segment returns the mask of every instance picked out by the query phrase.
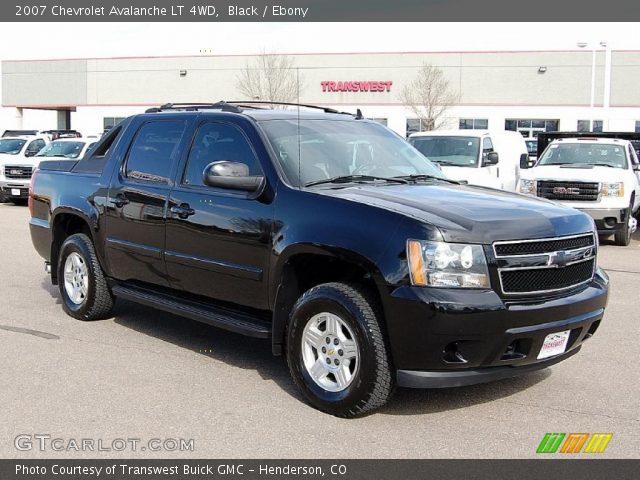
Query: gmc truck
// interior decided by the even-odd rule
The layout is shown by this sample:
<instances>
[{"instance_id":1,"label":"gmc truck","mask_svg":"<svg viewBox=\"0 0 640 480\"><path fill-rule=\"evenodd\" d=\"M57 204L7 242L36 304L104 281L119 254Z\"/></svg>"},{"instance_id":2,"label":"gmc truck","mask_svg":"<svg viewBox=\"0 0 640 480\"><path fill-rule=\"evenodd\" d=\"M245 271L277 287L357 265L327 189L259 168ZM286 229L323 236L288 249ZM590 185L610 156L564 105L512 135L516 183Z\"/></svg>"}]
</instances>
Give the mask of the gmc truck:
<instances>
[{"instance_id":1,"label":"gmc truck","mask_svg":"<svg viewBox=\"0 0 640 480\"><path fill-rule=\"evenodd\" d=\"M576 354L600 326L608 296L608 276L597 266L597 236L593 220L582 212L544 200L449 180L436 166L396 134L376 122L327 108L302 106L273 109L257 103L218 102L213 104L165 105L128 118L103 137L83 159L43 161L32 178L29 200L31 238L59 290L64 311L80 320L109 318L116 298L123 298L245 335L269 340L275 355L285 355L294 382L314 407L340 417L358 417L385 405L396 386L418 388L453 387L501 379L548 367Z\"/></svg>"}]
</instances>

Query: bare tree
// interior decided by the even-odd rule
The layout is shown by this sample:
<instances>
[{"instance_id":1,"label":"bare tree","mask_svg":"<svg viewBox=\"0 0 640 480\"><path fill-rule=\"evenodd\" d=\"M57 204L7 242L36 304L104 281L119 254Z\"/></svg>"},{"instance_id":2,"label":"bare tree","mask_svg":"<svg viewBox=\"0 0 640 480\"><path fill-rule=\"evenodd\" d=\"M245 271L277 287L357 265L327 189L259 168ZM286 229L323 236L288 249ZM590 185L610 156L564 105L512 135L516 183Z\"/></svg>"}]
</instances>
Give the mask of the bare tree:
<instances>
[{"instance_id":1,"label":"bare tree","mask_svg":"<svg viewBox=\"0 0 640 480\"><path fill-rule=\"evenodd\" d=\"M303 79L295 65L294 59L289 56L263 52L252 62L247 62L246 66L240 73L237 79L236 87L241 94L251 100L290 102L297 102L301 91Z\"/></svg>"},{"instance_id":2,"label":"bare tree","mask_svg":"<svg viewBox=\"0 0 640 480\"><path fill-rule=\"evenodd\" d=\"M442 126L445 113L449 107L458 103L460 99L460 94L452 90L449 82L444 76L442 70L425 62L414 79L401 90L400 99L405 106L409 107L412 111L421 121L423 130L436 130Z\"/></svg>"}]
</instances>

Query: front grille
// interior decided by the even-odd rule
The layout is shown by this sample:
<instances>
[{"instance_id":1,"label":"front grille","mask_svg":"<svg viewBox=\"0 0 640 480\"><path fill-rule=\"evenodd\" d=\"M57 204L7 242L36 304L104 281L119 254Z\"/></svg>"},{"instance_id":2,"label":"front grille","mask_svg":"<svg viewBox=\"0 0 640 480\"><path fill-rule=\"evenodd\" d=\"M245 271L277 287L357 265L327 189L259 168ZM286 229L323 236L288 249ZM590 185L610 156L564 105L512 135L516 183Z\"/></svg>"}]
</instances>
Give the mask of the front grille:
<instances>
[{"instance_id":1,"label":"front grille","mask_svg":"<svg viewBox=\"0 0 640 480\"><path fill-rule=\"evenodd\" d=\"M591 182L571 182L549 181L537 181L537 196L540 197L555 200L580 201L597 201L599 192L599 184Z\"/></svg>"},{"instance_id":2,"label":"front grille","mask_svg":"<svg viewBox=\"0 0 640 480\"><path fill-rule=\"evenodd\" d=\"M535 294L566 290L584 283L592 279L595 271L597 247L594 233L544 239L498 242L493 245L502 292L506 295L516 295Z\"/></svg>"},{"instance_id":3,"label":"front grille","mask_svg":"<svg viewBox=\"0 0 640 480\"><path fill-rule=\"evenodd\" d=\"M5 178L10 179L30 179L32 175L32 166L16 166L6 165L5 168Z\"/></svg>"},{"instance_id":4,"label":"front grille","mask_svg":"<svg viewBox=\"0 0 640 480\"><path fill-rule=\"evenodd\" d=\"M594 268L594 259L590 259L579 263L560 268L546 268L505 271L501 272L501 276L503 291L507 293L526 293L566 289L588 281L592 279Z\"/></svg>"},{"instance_id":5,"label":"front grille","mask_svg":"<svg viewBox=\"0 0 640 480\"><path fill-rule=\"evenodd\" d=\"M495 252L497 256L530 255L536 255L562 250L571 250L589 246L594 246L594 235L590 233L582 236L543 240L529 241L514 243L495 243Z\"/></svg>"}]
</instances>

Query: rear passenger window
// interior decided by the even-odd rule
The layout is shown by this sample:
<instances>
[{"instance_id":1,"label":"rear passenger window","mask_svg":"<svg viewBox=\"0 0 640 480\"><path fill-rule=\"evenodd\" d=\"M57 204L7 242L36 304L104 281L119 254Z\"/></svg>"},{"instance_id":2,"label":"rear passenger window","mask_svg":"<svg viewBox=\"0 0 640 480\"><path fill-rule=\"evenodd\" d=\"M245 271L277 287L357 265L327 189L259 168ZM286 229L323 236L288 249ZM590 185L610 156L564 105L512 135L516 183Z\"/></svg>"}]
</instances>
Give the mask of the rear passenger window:
<instances>
[{"instance_id":1,"label":"rear passenger window","mask_svg":"<svg viewBox=\"0 0 640 480\"><path fill-rule=\"evenodd\" d=\"M178 121L158 121L145 123L138 132L130 148L125 169L125 176L134 180L164 183L168 183L172 162L177 154L178 146L185 129L185 123Z\"/></svg>"},{"instance_id":2,"label":"rear passenger window","mask_svg":"<svg viewBox=\"0 0 640 480\"><path fill-rule=\"evenodd\" d=\"M240 129L230 124L216 123L206 123L200 127L190 152L183 180L183 184L200 186L204 185L203 180L203 174L205 169L210 163L218 161L230 161L244 163L249 167L249 175L261 175L259 163L249 142Z\"/></svg>"}]
</instances>

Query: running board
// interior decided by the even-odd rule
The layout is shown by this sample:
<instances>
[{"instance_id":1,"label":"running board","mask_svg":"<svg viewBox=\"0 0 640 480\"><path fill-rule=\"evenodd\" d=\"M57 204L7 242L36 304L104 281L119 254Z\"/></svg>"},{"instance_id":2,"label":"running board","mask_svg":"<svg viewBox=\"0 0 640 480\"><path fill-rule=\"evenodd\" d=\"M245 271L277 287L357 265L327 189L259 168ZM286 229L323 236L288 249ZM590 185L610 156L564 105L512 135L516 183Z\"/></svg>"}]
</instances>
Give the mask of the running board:
<instances>
[{"instance_id":1,"label":"running board","mask_svg":"<svg viewBox=\"0 0 640 480\"><path fill-rule=\"evenodd\" d=\"M141 288L119 285L114 285L112 291L115 296L158 309L167 312L247 336L258 338L270 338L271 332L271 324L263 319L249 314L220 307L212 306L175 298L169 295Z\"/></svg>"}]
</instances>

